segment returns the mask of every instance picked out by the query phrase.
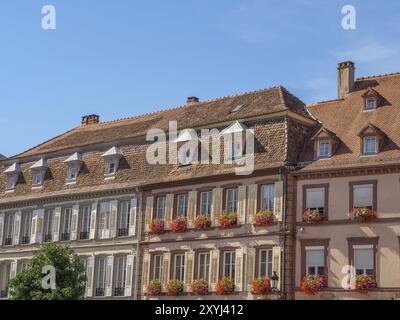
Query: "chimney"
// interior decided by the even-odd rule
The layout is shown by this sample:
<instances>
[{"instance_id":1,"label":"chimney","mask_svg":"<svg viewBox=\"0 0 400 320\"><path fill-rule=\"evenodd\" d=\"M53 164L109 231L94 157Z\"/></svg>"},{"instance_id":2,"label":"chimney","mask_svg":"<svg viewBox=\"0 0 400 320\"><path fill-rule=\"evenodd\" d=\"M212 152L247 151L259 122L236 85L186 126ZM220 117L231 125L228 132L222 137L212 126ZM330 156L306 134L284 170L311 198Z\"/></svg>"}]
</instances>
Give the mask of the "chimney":
<instances>
[{"instance_id":1,"label":"chimney","mask_svg":"<svg viewBox=\"0 0 400 320\"><path fill-rule=\"evenodd\" d=\"M187 100L187 105L192 105L198 103L199 103L199 98L198 98L194 96L190 97L188 97Z\"/></svg>"},{"instance_id":2,"label":"chimney","mask_svg":"<svg viewBox=\"0 0 400 320\"><path fill-rule=\"evenodd\" d=\"M346 94L350 93L354 86L355 68L355 66L353 62L349 61L345 61L338 64L338 99L343 99Z\"/></svg>"},{"instance_id":3,"label":"chimney","mask_svg":"<svg viewBox=\"0 0 400 320\"><path fill-rule=\"evenodd\" d=\"M99 122L100 117L97 115L93 114L91 115L86 115L82 117L81 125L84 126L92 125L100 123Z\"/></svg>"}]
</instances>

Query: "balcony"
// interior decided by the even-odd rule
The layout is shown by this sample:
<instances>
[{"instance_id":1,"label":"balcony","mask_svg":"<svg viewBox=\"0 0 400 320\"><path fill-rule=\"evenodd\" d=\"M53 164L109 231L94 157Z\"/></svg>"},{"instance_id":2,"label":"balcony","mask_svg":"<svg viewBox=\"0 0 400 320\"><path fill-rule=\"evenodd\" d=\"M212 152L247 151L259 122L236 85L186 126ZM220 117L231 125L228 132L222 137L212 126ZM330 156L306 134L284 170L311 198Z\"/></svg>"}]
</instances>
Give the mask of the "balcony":
<instances>
[{"instance_id":1,"label":"balcony","mask_svg":"<svg viewBox=\"0 0 400 320\"><path fill-rule=\"evenodd\" d=\"M119 228L118 231L118 237L124 237L129 235L129 231L128 228Z\"/></svg>"},{"instance_id":2,"label":"balcony","mask_svg":"<svg viewBox=\"0 0 400 320\"><path fill-rule=\"evenodd\" d=\"M96 288L95 292L95 296L98 297L104 297L105 295L105 289L103 288Z\"/></svg>"},{"instance_id":3,"label":"balcony","mask_svg":"<svg viewBox=\"0 0 400 320\"><path fill-rule=\"evenodd\" d=\"M1 290L0 293L0 299L4 299L8 297L8 290Z\"/></svg>"},{"instance_id":4,"label":"balcony","mask_svg":"<svg viewBox=\"0 0 400 320\"><path fill-rule=\"evenodd\" d=\"M29 244L30 242L30 236L23 236L21 242L23 244Z\"/></svg>"},{"instance_id":5,"label":"balcony","mask_svg":"<svg viewBox=\"0 0 400 320\"><path fill-rule=\"evenodd\" d=\"M52 240L52 235L51 234L47 234L46 236L45 234L44 241L46 243L53 241Z\"/></svg>"},{"instance_id":6,"label":"balcony","mask_svg":"<svg viewBox=\"0 0 400 320\"><path fill-rule=\"evenodd\" d=\"M84 232L80 232L80 234L79 239L82 240L88 240L89 238L89 231L82 231Z\"/></svg>"},{"instance_id":7,"label":"balcony","mask_svg":"<svg viewBox=\"0 0 400 320\"><path fill-rule=\"evenodd\" d=\"M70 233L62 233L61 236L61 241L69 241L70 239Z\"/></svg>"},{"instance_id":8,"label":"balcony","mask_svg":"<svg viewBox=\"0 0 400 320\"><path fill-rule=\"evenodd\" d=\"M12 245L12 238L11 237L7 237L6 239L5 237L5 246L9 246Z\"/></svg>"},{"instance_id":9,"label":"balcony","mask_svg":"<svg viewBox=\"0 0 400 320\"><path fill-rule=\"evenodd\" d=\"M121 287L119 288L114 288L114 296L117 297L121 297L125 295L125 288Z\"/></svg>"}]
</instances>

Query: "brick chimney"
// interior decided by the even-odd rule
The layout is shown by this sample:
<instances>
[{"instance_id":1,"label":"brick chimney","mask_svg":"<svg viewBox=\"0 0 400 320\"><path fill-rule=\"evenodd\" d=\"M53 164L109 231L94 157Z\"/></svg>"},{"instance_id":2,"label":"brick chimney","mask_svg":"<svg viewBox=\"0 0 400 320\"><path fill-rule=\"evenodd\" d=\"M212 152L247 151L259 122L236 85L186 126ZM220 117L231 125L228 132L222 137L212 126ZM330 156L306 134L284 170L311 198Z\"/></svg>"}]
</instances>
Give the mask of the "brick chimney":
<instances>
[{"instance_id":1,"label":"brick chimney","mask_svg":"<svg viewBox=\"0 0 400 320\"><path fill-rule=\"evenodd\" d=\"M194 96L190 97L188 97L187 100L187 105L191 105L194 104L199 103L199 98Z\"/></svg>"},{"instance_id":2,"label":"brick chimney","mask_svg":"<svg viewBox=\"0 0 400 320\"><path fill-rule=\"evenodd\" d=\"M90 115L86 115L82 117L81 125L84 126L92 125L97 124L99 123L100 117L97 115L94 114Z\"/></svg>"},{"instance_id":3,"label":"brick chimney","mask_svg":"<svg viewBox=\"0 0 400 320\"><path fill-rule=\"evenodd\" d=\"M354 85L355 71L355 66L353 62L349 61L345 61L338 64L338 99L343 99L345 95L349 93L353 89Z\"/></svg>"}]
</instances>

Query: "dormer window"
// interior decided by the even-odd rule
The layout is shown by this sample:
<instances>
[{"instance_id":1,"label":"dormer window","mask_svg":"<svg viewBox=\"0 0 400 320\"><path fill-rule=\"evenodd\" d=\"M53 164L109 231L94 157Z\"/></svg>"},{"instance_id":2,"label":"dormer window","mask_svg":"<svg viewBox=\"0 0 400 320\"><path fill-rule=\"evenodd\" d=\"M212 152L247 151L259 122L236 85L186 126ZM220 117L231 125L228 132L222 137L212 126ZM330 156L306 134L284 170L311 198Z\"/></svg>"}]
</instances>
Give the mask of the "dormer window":
<instances>
[{"instance_id":1,"label":"dormer window","mask_svg":"<svg viewBox=\"0 0 400 320\"><path fill-rule=\"evenodd\" d=\"M198 141L199 139L197 133L192 129L184 129L179 133L178 137L174 140L172 142L177 144L178 152L178 158L180 166L187 166L198 161L198 145L199 147Z\"/></svg>"},{"instance_id":2,"label":"dormer window","mask_svg":"<svg viewBox=\"0 0 400 320\"><path fill-rule=\"evenodd\" d=\"M364 111L372 111L378 108L379 102L382 100L380 95L377 91L370 87L366 91L362 96L364 99Z\"/></svg>"},{"instance_id":3,"label":"dormer window","mask_svg":"<svg viewBox=\"0 0 400 320\"><path fill-rule=\"evenodd\" d=\"M18 163L14 163L14 164L7 168L4 172L7 176L8 177L6 189L8 190L6 191L11 191L15 189L18 181L19 175L21 171L20 165Z\"/></svg>"},{"instance_id":4,"label":"dormer window","mask_svg":"<svg viewBox=\"0 0 400 320\"><path fill-rule=\"evenodd\" d=\"M14 190L16 186L17 182L18 176L17 174L11 174L13 175L9 175L7 183L7 190Z\"/></svg>"},{"instance_id":5,"label":"dormer window","mask_svg":"<svg viewBox=\"0 0 400 320\"><path fill-rule=\"evenodd\" d=\"M67 184L72 184L76 182L82 165L83 163L83 158L81 153L76 152L64 161L64 162L68 167L66 181L67 179Z\"/></svg>"},{"instance_id":6,"label":"dormer window","mask_svg":"<svg viewBox=\"0 0 400 320\"><path fill-rule=\"evenodd\" d=\"M67 180L74 181L76 180L78 175L79 169L79 168L75 166L72 166L68 168Z\"/></svg>"},{"instance_id":7,"label":"dormer window","mask_svg":"<svg viewBox=\"0 0 400 320\"><path fill-rule=\"evenodd\" d=\"M323 159L330 158L334 154L336 149L337 149L339 144L339 140L335 134L325 128L321 127L313 136L313 137L310 139L314 141L315 155L315 159Z\"/></svg>"},{"instance_id":8,"label":"dormer window","mask_svg":"<svg viewBox=\"0 0 400 320\"><path fill-rule=\"evenodd\" d=\"M361 140L361 155L365 155L365 156L378 154L377 153L380 151L384 144L386 136L380 129L371 124L368 124L359 134L359 136Z\"/></svg>"},{"instance_id":9,"label":"dormer window","mask_svg":"<svg viewBox=\"0 0 400 320\"><path fill-rule=\"evenodd\" d=\"M122 152L120 151L118 147L114 146L101 156L103 157L105 162L105 166L104 171L105 179L113 179L117 173L120 161L120 160L123 156Z\"/></svg>"},{"instance_id":10,"label":"dormer window","mask_svg":"<svg viewBox=\"0 0 400 320\"><path fill-rule=\"evenodd\" d=\"M225 162L228 163L234 160L240 160L243 158L245 151L246 134L247 126L240 122L236 121L228 127L222 130L221 134L224 138L224 146Z\"/></svg>"},{"instance_id":11,"label":"dormer window","mask_svg":"<svg viewBox=\"0 0 400 320\"><path fill-rule=\"evenodd\" d=\"M377 105L377 101L376 98L372 97L368 98L366 100L365 110L372 110L376 109Z\"/></svg>"},{"instance_id":12,"label":"dormer window","mask_svg":"<svg viewBox=\"0 0 400 320\"><path fill-rule=\"evenodd\" d=\"M363 138L363 154L368 155L376 154L377 152L377 137L375 136L367 136Z\"/></svg>"},{"instance_id":13,"label":"dormer window","mask_svg":"<svg viewBox=\"0 0 400 320\"><path fill-rule=\"evenodd\" d=\"M44 171L36 171L35 173L34 171L33 178L33 186L41 186L43 184L44 178Z\"/></svg>"},{"instance_id":14,"label":"dormer window","mask_svg":"<svg viewBox=\"0 0 400 320\"><path fill-rule=\"evenodd\" d=\"M31 168L33 177L32 182L32 186L35 187L41 187L43 184L45 176L47 169L48 168L46 159L42 158L30 167Z\"/></svg>"},{"instance_id":15,"label":"dormer window","mask_svg":"<svg viewBox=\"0 0 400 320\"><path fill-rule=\"evenodd\" d=\"M106 166L106 175L114 175L116 172L116 163L114 162L108 162Z\"/></svg>"},{"instance_id":16,"label":"dormer window","mask_svg":"<svg viewBox=\"0 0 400 320\"><path fill-rule=\"evenodd\" d=\"M331 144L329 140L321 140L323 141L318 141L318 158L326 158L330 157L331 153L330 155Z\"/></svg>"}]
</instances>

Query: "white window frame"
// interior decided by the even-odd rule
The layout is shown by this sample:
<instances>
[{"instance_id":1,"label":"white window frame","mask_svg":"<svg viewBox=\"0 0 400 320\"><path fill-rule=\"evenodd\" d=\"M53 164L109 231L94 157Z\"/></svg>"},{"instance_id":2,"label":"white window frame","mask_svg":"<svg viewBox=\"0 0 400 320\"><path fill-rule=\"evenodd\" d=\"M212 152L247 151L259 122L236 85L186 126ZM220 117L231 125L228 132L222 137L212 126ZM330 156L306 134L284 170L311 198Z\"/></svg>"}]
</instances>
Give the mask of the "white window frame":
<instances>
[{"instance_id":1,"label":"white window frame","mask_svg":"<svg viewBox=\"0 0 400 320\"><path fill-rule=\"evenodd\" d=\"M362 208L367 207L373 209L374 207L374 185L372 184L360 184L358 185L353 185L353 208ZM356 196L356 189L359 188L370 188L371 190L371 194L370 205L366 206L357 206L355 205L357 201Z\"/></svg>"},{"instance_id":2,"label":"white window frame","mask_svg":"<svg viewBox=\"0 0 400 320\"><path fill-rule=\"evenodd\" d=\"M121 289L125 289L126 281L126 273L127 257L125 256L120 256L116 257L115 265L116 269L115 273L115 282L114 284L115 288Z\"/></svg>"},{"instance_id":3,"label":"white window frame","mask_svg":"<svg viewBox=\"0 0 400 320\"><path fill-rule=\"evenodd\" d=\"M268 184L266 185L262 185L261 188L261 209L264 210L268 210L273 211L274 209L275 192L275 188L274 184Z\"/></svg>"},{"instance_id":4,"label":"white window frame","mask_svg":"<svg viewBox=\"0 0 400 320\"><path fill-rule=\"evenodd\" d=\"M175 280L184 281L185 265L185 254L175 254L174 259L174 278ZM179 262L177 261L180 260Z\"/></svg>"},{"instance_id":5,"label":"white window frame","mask_svg":"<svg viewBox=\"0 0 400 320\"><path fill-rule=\"evenodd\" d=\"M129 225L131 217L130 216L130 207L131 203L130 200L124 200L120 202L119 223L118 225L119 229L129 229Z\"/></svg>"},{"instance_id":6,"label":"white window frame","mask_svg":"<svg viewBox=\"0 0 400 320\"><path fill-rule=\"evenodd\" d=\"M9 174L8 177L6 189L8 191L14 190L16 187L19 175L20 174Z\"/></svg>"},{"instance_id":7,"label":"white window frame","mask_svg":"<svg viewBox=\"0 0 400 320\"><path fill-rule=\"evenodd\" d=\"M306 247L305 248L305 260L306 270L305 270L307 275L317 275L324 276L325 274L325 267L326 269L325 262L325 250L326 250L324 246L308 246ZM318 252L322 254L322 257L323 265L310 264L308 260L308 252ZM322 273L323 274L319 273L319 268L324 268ZM314 268L314 269L313 273L309 273L310 268Z\"/></svg>"},{"instance_id":8,"label":"white window frame","mask_svg":"<svg viewBox=\"0 0 400 320\"><path fill-rule=\"evenodd\" d=\"M164 196L160 196L156 198L156 202L155 219L159 219L161 220L165 219L166 203L166 197ZM163 203L161 204L161 199Z\"/></svg>"},{"instance_id":9,"label":"white window frame","mask_svg":"<svg viewBox=\"0 0 400 320\"><path fill-rule=\"evenodd\" d=\"M319 212L320 213L324 213L325 211L325 201L326 203L325 195L326 191L325 188L308 188L305 190L306 194L306 210L315 210ZM309 193L311 192L321 192L322 194L322 207L315 207L310 205L309 202Z\"/></svg>"},{"instance_id":10,"label":"white window frame","mask_svg":"<svg viewBox=\"0 0 400 320\"><path fill-rule=\"evenodd\" d=\"M106 257L102 256L99 256L97 260L97 271L96 288L94 289L103 289L105 292L106 282L106 259L107 261Z\"/></svg>"},{"instance_id":11,"label":"white window frame","mask_svg":"<svg viewBox=\"0 0 400 320\"><path fill-rule=\"evenodd\" d=\"M179 217L186 217L188 212L188 194L181 194L177 195L177 209L176 216ZM182 201L184 202L181 202Z\"/></svg>"},{"instance_id":12,"label":"white window frame","mask_svg":"<svg viewBox=\"0 0 400 320\"><path fill-rule=\"evenodd\" d=\"M236 270L235 266L236 260L236 252L234 251L224 251L223 254L223 278L228 277L232 279L235 279L235 274Z\"/></svg>"},{"instance_id":13,"label":"white window frame","mask_svg":"<svg viewBox=\"0 0 400 320\"><path fill-rule=\"evenodd\" d=\"M105 230L108 230L110 225L111 211L111 202L102 202L100 205L99 220L99 224L98 228L99 234L99 238L103 238L103 234Z\"/></svg>"},{"instance_id":14,"label":"white window frame","mask_svg":"<svg viewBox=\"0 0 400 320\"><path fill-rule=\"evenodd\" d=\"M206 191L200 193L200 214L203 215L211 215L212 203L212 195L213 195L212 191Z\"/></svg>"},{"instance_id":15,"label":"white window frame","mask_svg":"<svg viewBox=\"0 0 400 320\"><path fill-rule=\"evenodd\" d=\"M33 172L32 186L34 187L38 187L43 185L44 182L45 172L44 170L38 170Z\"/></svg>"},{"instance_id":16,"label":"white window frame","mask_svg":"<svg viewBox=\"0 0 400 320\"><path fill-rule=\"evenodd\" d=\"M30 211L27 212L23 213L22 218L22 224L21 233L21 237L28 237L30 241L31 234L32 222L33 213ZM25 244L27 244L26 242ZM28 242L29 244L29 241Z\"/></svg>"},{"instance_id":17,"label":"white window frame","mask_svg":"<svg viewBox=\"0 0 400 320\"><path fill-rule=\"evenodd\" d=\"M258 276L261 277L269 277L269 279L272 275L273 273L272 267L273 269L273 250L271 249L260 249L258 255L259 253L258 266ZM265 257L266 259L264 262L262 258L263 253L265 253ZM265 265L265 274L263 271Z\"/></svg>"},{"instance_id":18,"label":"white window frame","mask_svg":"<svg viewBox=\"0 0 400 320\"><path fill-rule=\"evenodd\" d=\"M44 220L45 224L44 229L44 237L48 235L51 235L52 237L53 230L54 214L54 210L52 209L49 209L45 210L45 215Z\"/></svg>"},{"instance_id":19,"label":"white window frame","mask_svg":"<svg viewBox=\"0 0 400 320\"><path fill-rule=\"evenodd\" d=\"M377 136L364 136L363 139L363 154L366 155L373 155L377 154L378 148L378 140ZM371 142L374 141L374 150L367 150L370 149L370 145L369 147L368 144L369 142L373 143Z\"/></svg>"},{"instance_id":20,"label":"white window frame","mask_svg":"<svg viewBox=\"0 0 400 320\"><path fill-rule=\"evenodd\" d=\"M355 271L356 269L356 274L361 275L368 275L372 276L375 274L375 270L374 269L375 263L374 259L376 259L374 249L374 245L353 245L353 256L354 262L353 260ZM366 268L357 268L356 253L357 250L370 250L372 254L372 269ZM372 271L370 272L367 271Z\"/></svg>"},{"instance_id":21,"label":"white window frame","mask_svg":"<svg viewBox=\"0 0 400 320\"><path fill-rule=\"evenodd\" d=\"M374 97L367 97L365 100L365 110L369 111L371 110L375 110L377 107L377 99ZM372 105L369 104L372 103Z\"/></svg>"},{"instance_id":22,"label":"white window frame","mask_svg":"<svg viewBox=\"0 0 400 320\"><path fill-rule=\"evenodd\" d=\"M152 274L152 279L157 279L161 281L162 280L163 272L163 255L154 255L153 258L154 260Z\"/></svg>"},{"instance_id":23,"label":"white window frame","mask_svg":"<svg viewBox=\"0 0 400 320\"><path fill-rule=\"evenodd\" d=\"M226 190L226 211L229 212L237 212L238 206L238 188L231 188Z\"/></svg>"},{"instance_id":24,"label":"white window frame","mask_svg":"<svg viewBox=\"0 0 400 320\"><path fill-rule=\"evenodd\" d=\"M198 264L197 275L197 279L203 279L208 282L210 277L210 262L211 256L210 252L200 252L198 255ZM203 273L205 277L201 277Z\"/></svg>"},{"instance_id":25,"label":"white window frame","mask_svg":"<svg viewBox=\"0 0 400 320\"><path fill-rule=\"evenodd\" d=\"M80 169L80 165L71 165L68 167L67 178L67 182L75 182L77 180L79 173Z\"/></svg>"},{"instance_id":26,"label":"white window frame","mask_svg":"<svg viewBox=\"0 0 400 320\"><path fill-rule=\"evenodd\" d=\"M8 214L7 217L7 225L6 234L6 238L10 238L12 239L14 234L15 220L15 214ZM11 243L12 245L12 240Z\"/></svg>"},{"instance_id":27,"label":"white window frame","mask_svg":"<svg viewBox=\"0 0 400 320\"><path fill-rule=\"evenodd\" d=\"M90 232L91 214L91 206L89 205L85 206L84 206L82 210L82 215L81 232L85 232L89 233Z\"/></svg>"},{"instance_id":28,"label":"white window frame","mask_svg":"<svg viewBox=\"0 0 400 320\"><path fill-rule=\"evenodd\" d=\"M318 158L327 158L331 157L331 142L328 140L321 140L319 141L318 142ZM326 151L326 153L323 153L323 151ZM323 146L325 147L322 147Z\"/></svg>"},{"instance_id":29,"label":"white window frame","mask_svg":"<svg viewBox=\"0 0 400 320\"><path fill-rule=\"evenodd\" d=\"M64 208L63 212L62 223L62 234L71 234L71 230L72 212L72 208L68 207L69 208ZM66 239L65 241L67 241Z\"/></svg>"}]
</instances>

